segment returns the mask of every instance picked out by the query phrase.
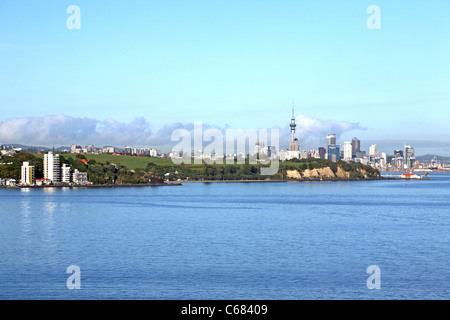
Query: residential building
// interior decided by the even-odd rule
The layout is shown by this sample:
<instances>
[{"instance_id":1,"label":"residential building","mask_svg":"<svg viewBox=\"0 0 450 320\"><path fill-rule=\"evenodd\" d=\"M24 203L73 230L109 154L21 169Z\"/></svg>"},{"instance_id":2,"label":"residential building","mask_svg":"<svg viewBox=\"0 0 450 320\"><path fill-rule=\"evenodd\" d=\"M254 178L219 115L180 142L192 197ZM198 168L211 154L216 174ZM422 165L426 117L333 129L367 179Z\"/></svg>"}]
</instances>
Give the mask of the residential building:
<instances>
[{"instance_id":1,"label":"residential building","mask_svg":"<svg viewBox=\"0 0 450 320\"><path fill-rule=\"evenodd\" d=\"M17 181L14 179L7 179L5 185L8 186L15 186L17 185Z\"/></svg>"},{"instance_id":2,"label":"residential building","mask_svg":"<svg viewBox=\"0 0 450 320\"><path fill-rule=\"evenodd\" d=\"M72 178L73 183L81 185L84 185L89 183L88 181L88 177L86 172L81 172L77 169L75 169L73 173Z\"/></svg>"},{"instance_id":3,"label":"residential building","mask_svg":"<svg viewBox=\"0 0 450 320\"><path fill-rule=\"evenodd\" d=\"M24 185L34 185L35 183L35 168L34 166L30 166L29 162L23 162L23 164L21 168L21 184Z\"/></svg>"},{"instance_id":4,"label":"residential building","mask_svg":"<svg viewBox=\"0 0 450 320\"><path fill-rule=\"evenodd\" d=\"M63 164L61 168L61 182L66 183L71 183L72 179L71 174L71 167L67 164Z\"/></svg>"},{"instance_id":5,"label":"residential building","mask_svg":"<svg viewBox=\"0 0 450 320\"><path fill-rule=\"evenodd\" d=\"M44 178L51 180L52 182L56 182L56 183L61 181L60 170L61 172L59 156L58 154L53 154L53 152L47 152L49 153L44 155Z\"/></svg>"}]
</instances>

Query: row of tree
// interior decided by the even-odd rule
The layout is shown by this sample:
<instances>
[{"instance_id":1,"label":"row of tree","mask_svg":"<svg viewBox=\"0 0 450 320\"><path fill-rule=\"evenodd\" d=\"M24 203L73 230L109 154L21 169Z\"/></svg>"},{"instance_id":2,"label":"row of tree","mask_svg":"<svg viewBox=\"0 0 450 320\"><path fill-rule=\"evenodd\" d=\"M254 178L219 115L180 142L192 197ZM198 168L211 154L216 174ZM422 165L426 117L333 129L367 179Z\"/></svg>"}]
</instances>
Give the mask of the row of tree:
<instances>
[{"instance_id":1,"label":"row of tree","mask_svg":"<svg viewBox=\"0 0 450 320\"><path fill-rule=\"evenodd\" d=\"M147 183L151 178L159 181L163 179L176 180L263 180L270 179L274 180L287 179L287 170L298 170L302 171L329 167L335 174L339 167L350 174L350 179L364 179L365 175L370 178L380 178L380 172L372 167L360 163L339 161L335 163L325 159L295 159L280 163L278 173L272 176L260 175L262 165L246 163L229 165L225 164L204 165L190 165L186 164L166 166L162 166L149 162L146 168L131 170L122 165L111 164L110 162L100 163L92 159L88 161L84 155L80 154L73 157L66 158L60 154L60 161L61 165L65 163L82 172L87 172L89 181L95 184L136 184ZM28 153L22 152L13 156L0 159L0 177L20 179L22 162L29 161L35 168L36 178L43 178L43 159Z\"/></svg>"}]
</instances>

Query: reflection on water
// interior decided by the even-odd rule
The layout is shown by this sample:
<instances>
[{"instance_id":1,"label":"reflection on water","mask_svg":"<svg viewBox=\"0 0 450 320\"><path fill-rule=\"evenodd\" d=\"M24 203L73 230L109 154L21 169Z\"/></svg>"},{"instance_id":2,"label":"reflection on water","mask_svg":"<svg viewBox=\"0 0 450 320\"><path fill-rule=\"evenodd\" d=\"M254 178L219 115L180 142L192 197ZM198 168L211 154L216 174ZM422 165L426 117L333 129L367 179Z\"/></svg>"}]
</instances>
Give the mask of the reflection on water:
<instances>
[{"instance_id":1,"label":"reflection on water","mask_svg":"<svg viewBox=\"0 0 450 320\"><path fill-rule=\"evenodd\" d=\"M54 237L55 221L55 215L57 211L58 204L54 199L58 197L53 195L54 191L55 193L56 188L50 188L53 190L49 192L51 193L45 195L45 199L46 201L43 205L43 214L42 218L43 228L45 229L45 233L43 235L43 242L46 247L54 247L56 244Z\"/></svg>"},{"instance_id":2,"label":"reflection on water","mask_svg":"<svg viewBox=\"0 0 450 320\"><path fill-rule=\"evenodd\" d=\"M30 247L32 243L32 234L31 236L32 228L32 208L29 190L28 188L24 188L20 190L23 195L21 198L19 210L20 218L20 228L21 232L20 236L20 240L23 244L22 249L23 259L27 261L33 258L30 252Z\"/></svg>"}]
</instances>

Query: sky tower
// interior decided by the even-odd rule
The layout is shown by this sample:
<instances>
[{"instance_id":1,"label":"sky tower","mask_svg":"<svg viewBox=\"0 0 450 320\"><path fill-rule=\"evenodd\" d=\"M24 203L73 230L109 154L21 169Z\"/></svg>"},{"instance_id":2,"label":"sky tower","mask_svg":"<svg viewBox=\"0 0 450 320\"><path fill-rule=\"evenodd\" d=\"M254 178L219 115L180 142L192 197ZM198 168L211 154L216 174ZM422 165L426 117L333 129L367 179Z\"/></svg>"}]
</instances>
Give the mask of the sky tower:
<instances>
[{"instance_id":1,"label":"sky tower","mask_svg":"<svg viewBox=\"0 0 450 320\"><path fill-rule=\"evenodd\" d=\"M296 126L294 112L294 103L293 101L292 108L292 116L290 125L291 131L291 141L289 145L289 151L299 151L299 143L297 138L295 138L295 130Z\"/></svg>"}]
</instances>

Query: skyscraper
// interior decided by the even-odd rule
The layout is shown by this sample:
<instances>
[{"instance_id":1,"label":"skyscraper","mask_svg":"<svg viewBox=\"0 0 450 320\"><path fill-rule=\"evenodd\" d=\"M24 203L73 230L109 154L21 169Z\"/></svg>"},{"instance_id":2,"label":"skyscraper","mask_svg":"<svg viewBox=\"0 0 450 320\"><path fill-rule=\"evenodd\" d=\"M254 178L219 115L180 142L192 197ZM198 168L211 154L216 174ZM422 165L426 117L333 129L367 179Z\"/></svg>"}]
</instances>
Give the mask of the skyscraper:
<instances>
[{"instance_id":1,"label":"skyscraper","mask_svg":"<svg viewBox=\"0 0 450 320\"><path fill-rule=\"evenodd\" d=\"M399 170L403 169L404 165L404 155L402 150L394 150L394 157L392 160L392 164L394 168Z\"/></svg>"},{"instance_id":2,"label":"skyscraper","mask_svg":"<svg viewBox=\"0 0 450 320\"><path fill-rule=\"evenodd\" d=\"M352 148L352 142L350 141L346 141L345 140L343 149L344 153L344 161L351 161L353 157Z\"/></svg>"},{"instance_id":3,"label":"skyscraper","mask_svg":"<svg viewBox=\"0 0 450 320\"><path fill-rule=\"evenodd\" d=\"M355 137L354 137L352 141L352 155L355 159L357 153L360 152L360 140Z\"/></svg>"},{"instance_id":4,"label":"skyscraper","mask_svg":"<svg viewBox=\"0 0 450 320\"><path fill-rule=\"evenodd\" d=\"M325 148L323 147L319 147L318 150L319 155L320 159L325 159L327 152Z\"/></svg>"},{"instance_id":5,"label":"skyscraper","mask_svg":"<svg viewBox=\"0 0 450 320\"><path fill-rule=\"evenodd\" d=\"M340 160L340 146L338 145L329 145L328 148L328 159L333 161L334 162Z\"/></svg>"},{"instance_id":6,"label":"skyscraper","mask_svg":"<svg viewBox=\"0 0 450 320\"><path fill-rule=\"evenodd\" d=\"M336 135L334 134L328 134L326 137L326 143L327 159L331 160L335 162L339 160L340 160L340 146L336 144Z\"/></svg>"},{"instance_id":7,"label":"skyscraper","mask_svg":"<svg viewBox=\"0 0 450 320\"><path fill-rule=\"evenodd\" d=\"M328 153L328 147L331 145L336 145L336 135L334 134L328 134L326 137L326 148Z\"/></svg>"},{"instance_id":8,"label":"skyscraper","mask_svg":"<svg viewBox=\"0 0 450 320\"><path fill-rule=\"evenodd\" d=\"M405 144L404 149L404 156L405 166L406 168L410 168L414 166L415 158L415 152L414 148Z\"/></svg>"},{"instance_id":9,"label":"skyscraper","mask_svg":"<svg viewBox=\"0 0 450 320\"><path fill-rule=\"evenodd\" d=\"M374 144L370 146L369 151L369 156L377 156L378 153L377 148L377 144Z\"/></svg>"},{"instance_id":10,"label":"skyscraper","mask_svg":"<svg viewBox=\"0 0 450 320\"><path fill-rule=\"evenodd\" d=\"M60 167L60 163L59 156L57 153L56 155L51 152L47 152L49 153L44 155L44 178L51 180L53 182L59 182L61 181L60 174L61 169Z\"/></svg>"}]
</instances>

